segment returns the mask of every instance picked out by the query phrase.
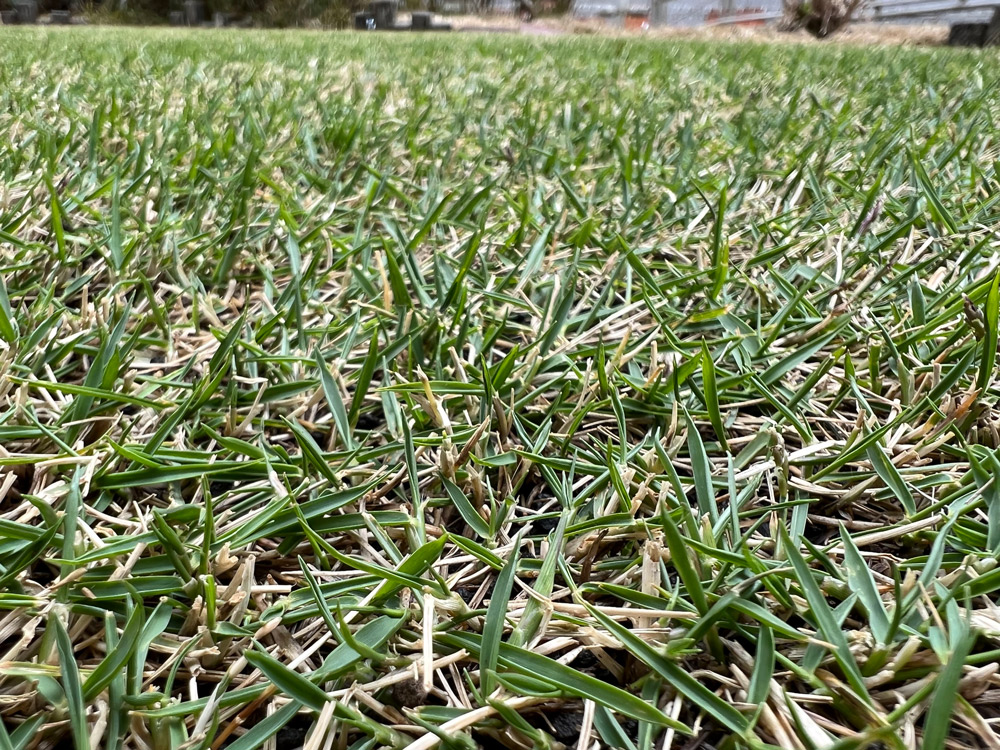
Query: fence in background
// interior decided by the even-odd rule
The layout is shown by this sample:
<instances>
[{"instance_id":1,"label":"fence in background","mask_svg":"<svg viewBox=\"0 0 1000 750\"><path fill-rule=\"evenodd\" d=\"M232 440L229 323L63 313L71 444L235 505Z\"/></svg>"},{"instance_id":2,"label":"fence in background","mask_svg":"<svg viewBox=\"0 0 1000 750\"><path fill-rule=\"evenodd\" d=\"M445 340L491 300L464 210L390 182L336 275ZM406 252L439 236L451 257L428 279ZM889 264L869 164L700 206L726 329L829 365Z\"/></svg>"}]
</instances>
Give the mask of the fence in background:
<instances>
[{"instance_id":1,"label":"fence in background","mask_svg":"<svg viewBox=\"0 0 1000 750\"><path fill-rule=\"evenodd\" d=\"M603 16L607 17L622 16L628 13L644 13L649 15L652 22L660 25L689 26L701 25L714 18L753 10L757 12L774 13L781 12L782 0L576 0L573 5L574 13L581 17Z\"/></svg>"},{"instance_id":2,"label":"fence in background","mask_svg":"<svg viewBox=\"0 0 1000 750\"><path fill-rule=\"evenodd\" d=\"M657 25L694 26L733 19L745 23L755 18L772 19L782 12L782 0L574 0L573 11L579 17L623 18L628 14L644 14L649 16L650 22ZM994 9L1000 5L1000 0L873 0L862 13L859 20L898 23L975 23L988 21Z\"/></svg>"},{"instance_id":3,"label":"fence in background","mask_svg":"<svg viewBox=\"0 0 1000 750\"><path fill-rule=\"evenodd\" d=\"M940 23L969 23L989 21L995 8L1000 4L995 0L883 0L871 3L865 12L865 18L877 21L900 22L921 22L932 21Z\"/></svg>"}]
</instances>

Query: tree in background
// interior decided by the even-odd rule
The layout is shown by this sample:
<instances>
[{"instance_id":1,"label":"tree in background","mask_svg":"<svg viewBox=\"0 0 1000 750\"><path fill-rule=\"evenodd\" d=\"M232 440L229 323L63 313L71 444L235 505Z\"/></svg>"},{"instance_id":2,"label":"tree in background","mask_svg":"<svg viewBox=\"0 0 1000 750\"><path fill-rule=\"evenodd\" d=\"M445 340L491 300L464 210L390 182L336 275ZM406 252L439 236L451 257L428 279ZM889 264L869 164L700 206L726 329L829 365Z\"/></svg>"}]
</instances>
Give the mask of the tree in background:
<instances>
[{"instance_id":1,"label":"tree in background","mask_svg":"<svg viewBox=\"0 0 1000 750\"><path fill-rule=\"evenodd\" d=\"M863 4L864 0L784 0L784 16L781 27L786 30L795 30L803 28L815 36L823 38L838 31L850 23L855 14Z\"/></svg>"}]
</instances>

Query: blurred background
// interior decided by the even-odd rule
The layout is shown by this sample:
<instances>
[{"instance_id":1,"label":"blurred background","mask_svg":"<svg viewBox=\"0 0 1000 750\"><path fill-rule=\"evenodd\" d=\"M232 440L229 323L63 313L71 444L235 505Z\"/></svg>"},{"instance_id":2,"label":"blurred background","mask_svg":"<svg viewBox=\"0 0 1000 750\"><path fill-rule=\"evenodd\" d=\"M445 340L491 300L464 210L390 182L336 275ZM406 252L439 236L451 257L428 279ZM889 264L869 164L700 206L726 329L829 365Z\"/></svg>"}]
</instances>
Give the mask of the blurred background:
<instances>
[{"instance_id":1,"label":"blurred background","mask_svg":"<svg viewBox=\"0 0 1000 750\"><path fill-rule=\"evenodd\" d=\"M925 43L948 43L960 46L986 46L1000 38L1000 21L993 23L997 0L0 0L0 20L4 24L127 24L222 27L227 26L350 28L365 30L413 30L448 29L542 34L702 30L749 36L801 31L822 38L848 29L866 29L865 34Z\"/></svg>"}]
</instances>

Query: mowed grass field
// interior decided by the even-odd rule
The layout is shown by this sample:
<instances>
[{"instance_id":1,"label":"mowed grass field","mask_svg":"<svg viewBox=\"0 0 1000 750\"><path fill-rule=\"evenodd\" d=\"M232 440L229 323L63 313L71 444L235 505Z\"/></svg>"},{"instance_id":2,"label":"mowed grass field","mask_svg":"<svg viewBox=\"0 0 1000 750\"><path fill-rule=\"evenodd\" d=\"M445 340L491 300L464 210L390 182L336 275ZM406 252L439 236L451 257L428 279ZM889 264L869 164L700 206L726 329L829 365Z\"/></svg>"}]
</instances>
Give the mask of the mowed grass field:
<instances>
[{"instance_id":1,"label":"mowed grass field","mask_svg":"<svg viewBox=\"0 0 1000 750\"><path fill-rule=\"evenodd\" d=\"M997 223L1000 201L996 56L986 53L811 45L740 45L598 39L84 29L0 31L0 724L0 750L38 748L417 748L998 748L1000 540Z\"/></svg>"}]
</instances>

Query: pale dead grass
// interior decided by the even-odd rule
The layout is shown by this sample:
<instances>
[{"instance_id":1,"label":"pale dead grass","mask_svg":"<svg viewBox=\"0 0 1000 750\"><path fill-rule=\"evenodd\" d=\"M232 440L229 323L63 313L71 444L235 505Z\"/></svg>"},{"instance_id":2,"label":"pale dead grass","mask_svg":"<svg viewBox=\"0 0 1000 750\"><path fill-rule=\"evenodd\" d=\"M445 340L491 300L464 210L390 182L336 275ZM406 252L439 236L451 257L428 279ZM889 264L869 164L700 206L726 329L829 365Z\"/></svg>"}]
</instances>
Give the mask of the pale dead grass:
<instances>
[{"instance_id":1,"label":"pale dead grass","mask_svg":"<svg viewBox=\"0 0 1000 750\"><path fill-rule=\"evenodd\" d=\"M540 18L527 25L511 15L499 14L481 16L467 15L442 18L457 30L490 32L519 33L530 35L593 35L662 38L691 40L746 41L786 43L916 46L934 46L946 44L949 26L941 24L924 24L902 25L862 23L854 24L828 40L818 40L804 31L784 33L771 26L658 27L640 31L629 31L614 23L598 19L581 19L570 16Z\"/></svg>"}]
</instances>

